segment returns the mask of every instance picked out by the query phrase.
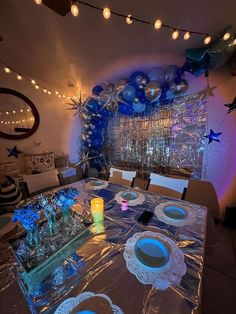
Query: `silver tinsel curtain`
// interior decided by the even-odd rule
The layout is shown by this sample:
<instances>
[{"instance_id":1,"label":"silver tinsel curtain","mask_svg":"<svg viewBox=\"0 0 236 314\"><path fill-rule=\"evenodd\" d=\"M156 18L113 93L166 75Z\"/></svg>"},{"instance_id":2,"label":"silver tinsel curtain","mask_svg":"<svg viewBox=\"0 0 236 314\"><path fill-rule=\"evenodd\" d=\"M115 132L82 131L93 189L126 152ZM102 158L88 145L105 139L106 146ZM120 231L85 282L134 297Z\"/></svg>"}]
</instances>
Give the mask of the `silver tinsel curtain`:
<instances>
[{"instance_id":1,"label":"silver tinsel curtain","mask_svg":"<svg viewBox=\"0 0 236 314\"><path fill-rule=\"evenodd\" d=\"M207 118L207 98L205 92L200 92L195 94L179 97L175 99L173 103L150 108L143 114L135 114L128 116L117 114L109 120L106 136L105 145L105 152L109 163L113 165L128 169L136 169L143 173L153 171L161 173L167 173L167 169L178 170L176 174L181 170L191 173L191 177L200 178L202 174L203 162L203 155L205 143L204 136L206 134Z\"/></svg>"}]
</instances>

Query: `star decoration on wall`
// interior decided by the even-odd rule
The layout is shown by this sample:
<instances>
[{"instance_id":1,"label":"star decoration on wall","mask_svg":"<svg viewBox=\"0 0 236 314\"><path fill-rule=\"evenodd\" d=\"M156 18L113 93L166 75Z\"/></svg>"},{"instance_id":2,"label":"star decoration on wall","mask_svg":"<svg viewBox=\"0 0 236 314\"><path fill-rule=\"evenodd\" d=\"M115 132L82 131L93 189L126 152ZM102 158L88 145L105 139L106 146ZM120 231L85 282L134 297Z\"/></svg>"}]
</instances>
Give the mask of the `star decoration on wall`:
<instances>
[{"instance_id":1,"label":"star decoration on wall","mask_svg":"<svg viewBox=\"0 0 236 314\"><path fill-rule=\"evenodd\" d=\"M84 101L82 101L82 100L81 91L80 94L78 98L78 100L76 100L72 98L71 99L73 103L66 103L72 107L68 108L66 109L68 110L76 110L75 114L73 115L75 116L79 114L79 116L84 112L87 101L87 99Z\"/></svg>"},{"instance_id":2,"label":"star decoration on wall","mask_svg":"<svg viewBox=\"0 0 236 314\"><path fill-rule=\"evenodd\" d=\"M22 152L18 150L16 146L12 147L14 148L7 148L5 149L9 152L8 157L11 157L12 156L18 159L18 156L21 152L22 154Z\"/></svg>"},{"instance_id":3,"label":"star decoration on wall","mask_svg":"<svg viewBox=\"0 0 236 314\"><path fill-rule=\"evenodd\" d=\"M120 102L124 103L128 105L128 103L124 101L124 100L121 96L121 94L125 88L127 86L125 86L122 88L118 88L118 89L114 86L110 86L108 89L103 91L103 96L101 97L105 100L103 105L101 109L107 108L106 109L112 112L116 112L118 109L118 103Z\"/></svg>"},{"instance_id":4,"label":"star decoration on wall","mask_svg":"<svg viewBox=\"0 0 236 314\"><path fill-rule=\"evenodd\" d=\"M80 157L80 161L75 165L80 165L83 171L84 173L86 169L89 168L90 160L96 159L97 157L98 156L89 157L89 152L86 153L82 152L83 153L79 153Z\"/></svg>"},{"instance_id":5,"label":"star decoration on wall","mask_svg":"<svg viewBox=\"0 0 236 314\"><path fill-rule=\"evenodd\" d=\"M203 93L205 97L210 97L208 96L214 97L214 93L212 92L218 87L216 86L212 86L212 87L208 84L210 83L208 83L204 91L203 92Z\"/></svg>"},{"instance_id":6,"label":"star decoration on wall","mask_svg":"<svg viewBox=\"0 0 236 314\"><path fill-rule=\"evenodd\" d=\"M219 136L223 133L221 132L216 133L211 129L210 128L210 132L209 134L204 136L204 137L209 139L208 145L209 144L213 141L219 142L220 144Z\"/></svg>"},{"instance_id":7,"label":"star decoration on wall","mask_svg":"<svg viewBox=\"0 0 236 314\"><path fill-rule=\"evenodd\" d=\"M232 103L227 104L223 105L229 108L228 110L228 113L230 113L235 110L236 110L236 97L235 97Z\"/></svg>"}]
</instances>

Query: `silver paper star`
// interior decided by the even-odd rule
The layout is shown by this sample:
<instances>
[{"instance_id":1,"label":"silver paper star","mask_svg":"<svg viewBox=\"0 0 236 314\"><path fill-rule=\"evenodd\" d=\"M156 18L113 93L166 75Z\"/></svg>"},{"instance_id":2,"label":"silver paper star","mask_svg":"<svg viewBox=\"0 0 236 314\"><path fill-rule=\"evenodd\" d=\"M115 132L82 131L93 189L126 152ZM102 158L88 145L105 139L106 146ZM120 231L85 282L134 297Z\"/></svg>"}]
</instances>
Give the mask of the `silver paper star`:
<instances>
[{"instance_id":1,"label":"silver paper star","mask_svg":"<svg viewBox=\"0 0 236 314\"><path fill-rule=\"evenodd\" d=\"M114 87L116 86L112 87L110 85L109 89L106 90L107 94L104 97L106 100L102 107L103 110L105 108L110 111L115 112L118 110L118 103L121 102L122 102L128 105L128 103L123 100L125 99L121 98L121 94L127 85L126 85L122 88L120 88L118 89Z\"/></svg>"},{"instance_id":2,"label":"silver paper star","mask_svg":"<svg viewBox=\"0 0 236 314\"><path fill-rule=\"evenodd\" d=\"M80 165L83 171L84 173L86 169L89 168L90 159L91 160L95 159L99 156L89 157L89 152L86 153L82 152L78 154L80 155L80 161L76 164L77 165L75 166Z\"/></svg>"},{"instance_id":3,"label":"silver paper star","mask_svg":"<svg viewBox=\"0 0 236 314\"><path fill-rule=\"evenodd\" d=\"M85 110L85 107L87 103L87 99L84 101L82 101L81 91L80 94L78 98L78 100L75 100L71 98L71 99L73 103L66 103L72 107L66 109L69 110L76 110L75 114L74 115L75 117L78 113L80 117Z\"/></svg>"}]
</instances>

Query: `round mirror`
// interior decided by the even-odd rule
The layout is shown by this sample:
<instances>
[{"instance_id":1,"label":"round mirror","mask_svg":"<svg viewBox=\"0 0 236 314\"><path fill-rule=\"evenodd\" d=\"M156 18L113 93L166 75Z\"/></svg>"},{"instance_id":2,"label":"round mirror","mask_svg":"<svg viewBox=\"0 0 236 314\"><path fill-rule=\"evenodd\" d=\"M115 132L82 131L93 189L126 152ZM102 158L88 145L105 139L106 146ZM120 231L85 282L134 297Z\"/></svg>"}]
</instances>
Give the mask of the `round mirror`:
<instances>
[{"instance_id":1,"label":"round mirror","mask_svg":"<svg viewBox=\"0 0 236 314\"><path fill-rule=\"evenodd\" d=\"M0 88L0 137L14 140L26 138L32 135L37 129L39 125L39 114L37 110L32 101L22 94L14 90L9 89L5 88Z\"/></svg>"}]
</instances>

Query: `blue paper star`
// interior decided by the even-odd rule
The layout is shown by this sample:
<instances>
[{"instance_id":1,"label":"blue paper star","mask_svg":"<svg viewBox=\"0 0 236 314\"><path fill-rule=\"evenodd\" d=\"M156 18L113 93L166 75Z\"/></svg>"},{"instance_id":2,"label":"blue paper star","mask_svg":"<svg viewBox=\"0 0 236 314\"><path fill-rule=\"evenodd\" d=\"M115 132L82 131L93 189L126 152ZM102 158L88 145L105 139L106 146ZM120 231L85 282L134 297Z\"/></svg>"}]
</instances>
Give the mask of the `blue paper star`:
<instances>
[{"instance_id":1,"label":"blue paper star","mask_svg":"<svg viewBox=\"0 0 236 314\"><path fill-rule=\"evenodd\" d=\"M13 147L15 148L7 148L5 149L9 152L8 157L14 156L14 157L18 159L18 154L22 153L22 152L18 150L16 146Z\"/></svg>"},{"instance_id":2,"label":"blue paper star","mask_svg":"<svg viewBox=\"0 0 236 314\"><path fill-rule=\"evenodd\" d=\"M236 97L235 97L232 103L223 105L229 108L228 110L228 113L230 113L235 110L236 110Z\"/></svg>"},{"instance_id":3,"label":"blue paper star","mask_svg":"<svg viewBox=\"0 0 236 314\"><path fill-rule=\"evenodd\" d=\"M222 133L223 132L216 133L211 129L210 128L210 132L209 134L204 136L204 137L209 139L208 145L209 144L213 141L220 142L219 137Z\"/></svg>"}]
</instances>

